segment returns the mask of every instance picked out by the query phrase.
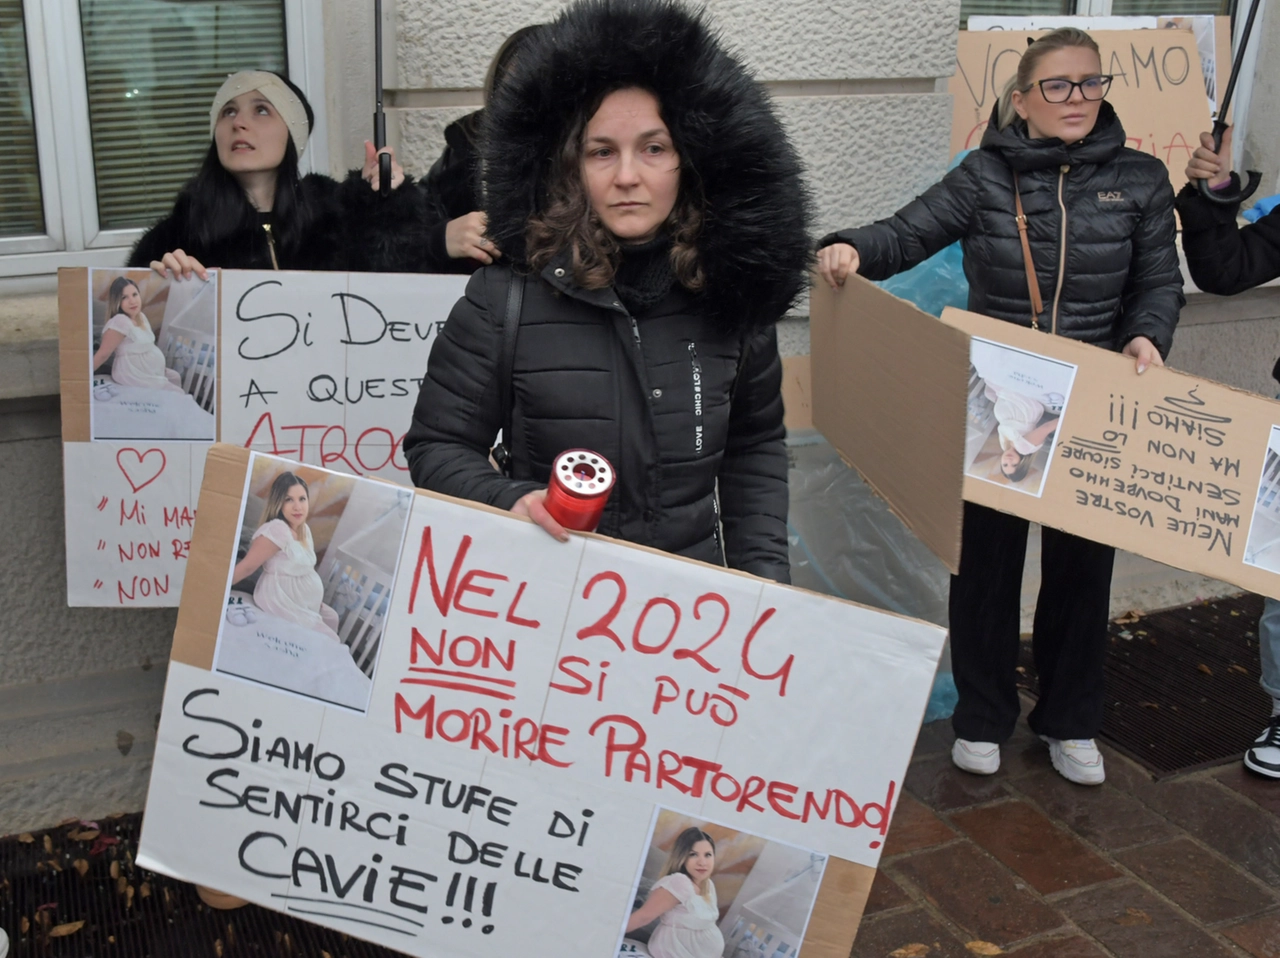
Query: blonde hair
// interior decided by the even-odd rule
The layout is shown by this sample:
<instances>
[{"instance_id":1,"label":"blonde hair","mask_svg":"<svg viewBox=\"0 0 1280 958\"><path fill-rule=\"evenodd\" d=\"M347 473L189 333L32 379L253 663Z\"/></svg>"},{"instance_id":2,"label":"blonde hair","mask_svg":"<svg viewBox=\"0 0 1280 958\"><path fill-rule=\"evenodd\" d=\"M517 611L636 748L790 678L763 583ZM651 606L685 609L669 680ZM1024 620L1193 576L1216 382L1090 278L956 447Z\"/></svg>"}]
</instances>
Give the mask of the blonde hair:
<instances>
[{"instance_id":1,"label":"blonde hair","mask_svg":"<svg viewBox=\"0 0 1280 958\"><path fill-rule=\"evenodd\" d=\"M115 279L109 288L107 300L107 313L108 319L118 314L123 314L121 303L127 287L131 286L141 294L137 283L125 276L120 276ZM144 325L145 318L140 308L138 314L133 317L129 317L134 324L140 328Z\"/></svg>"},{"instance_id":2,"label":"blonde hair","mask_svg":"<svg viewBox=\"0 0 1280 958\"><path fill-rule=\"evenodd\" d=\"M262 524L278 519L284 520L288 526L288 520L284 519L283 510L289 490L295 486L300 485L309 499L309 489L307 484L302 478L291 472L284 472L273 481L267 496L263 514Z\"/></svg>"},{"instance_id":3,"label":"blonde hair","mask_svg":"<svg viewBox=\"0 0 1280 958\"><path fill-rule=\"evenodd\" d=\"M686 863L697 842L706 841L712 846L713 855L715 851L715 842L711 836L697 827L690 827L681 832L676 839L659 878L681 873L693 880L686 870ZM703 898L709 900L710 896L710 880L709 875L698 892Z\"/></svg>"},{"instance_id":4,"label":"blonde hair","mask_svg":"<svg viewBox=\"0 0 1280 958\"><path fill-rule=\"evenodd\" d=\"M1064 27L1051 31L1030 43L1021 58L1015 75L1008 80L1000 94L998 114L998 129L1003 130L1019 118L1012 101L1012 95L1015 90L1025 93L1031 88L1033 73L1040 60L1049 53L1071 48L1085 48L1091 50L1101 58L1099 46L1087 32L1074 27Z\"/></svg>"}]
</instances>

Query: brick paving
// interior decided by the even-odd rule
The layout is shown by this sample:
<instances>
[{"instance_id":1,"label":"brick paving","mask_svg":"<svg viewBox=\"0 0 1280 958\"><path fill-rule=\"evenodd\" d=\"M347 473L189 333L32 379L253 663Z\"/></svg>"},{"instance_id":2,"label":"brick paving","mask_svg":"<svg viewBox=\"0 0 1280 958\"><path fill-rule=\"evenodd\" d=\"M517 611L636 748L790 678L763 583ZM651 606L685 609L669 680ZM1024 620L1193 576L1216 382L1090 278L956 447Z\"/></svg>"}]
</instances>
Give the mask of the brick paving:
<instances>
[{"instance_id":1,"label":"brick paving","mask_svg":"<svg viewBox=\"0 0 1280 958\"><path fill-rule=\"evenodd\" d=\"M948 757L953 736L947 720L923 727L851 958L960 958L997 953L1029 958L1280 958L1280 784L1251 775L1236 763L1156 781L1138 765L1104 746L1108 782L1095 788L1072 785L1051 769L1047 750L1023 724L1003 750L1001 772L986 778L955 770Z\"/></svg>"}]
</instances>

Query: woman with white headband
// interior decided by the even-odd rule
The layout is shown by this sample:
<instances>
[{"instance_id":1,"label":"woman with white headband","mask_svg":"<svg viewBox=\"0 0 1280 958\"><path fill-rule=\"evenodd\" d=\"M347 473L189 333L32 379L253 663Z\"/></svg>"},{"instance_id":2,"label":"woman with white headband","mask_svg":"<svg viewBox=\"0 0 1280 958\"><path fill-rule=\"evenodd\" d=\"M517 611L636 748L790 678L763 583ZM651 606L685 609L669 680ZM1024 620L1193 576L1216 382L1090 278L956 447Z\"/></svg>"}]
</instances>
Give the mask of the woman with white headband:
<instances>
[{"instance_id":1,"label":"woman with white headband","mask_svg":"<svg viewBox=\"0 0 1280 958\"><path fill-rule=\"evenodd\" d=\"M210 112L211 144L198 173L179 193L172 212L143 235L129 257L129 266L150 266L162 275L207 278L207 267L318 270L427 271L426 204L419 189L401 189L407 178L393 157L391 195L379 195L378 155L367 141L365 167L339 182L319 173L300 177L298 165L314 122L313 111L301 91L285 77L266 71L243 71L229 76L215 96Z\"/></svg>"}]
</instances>

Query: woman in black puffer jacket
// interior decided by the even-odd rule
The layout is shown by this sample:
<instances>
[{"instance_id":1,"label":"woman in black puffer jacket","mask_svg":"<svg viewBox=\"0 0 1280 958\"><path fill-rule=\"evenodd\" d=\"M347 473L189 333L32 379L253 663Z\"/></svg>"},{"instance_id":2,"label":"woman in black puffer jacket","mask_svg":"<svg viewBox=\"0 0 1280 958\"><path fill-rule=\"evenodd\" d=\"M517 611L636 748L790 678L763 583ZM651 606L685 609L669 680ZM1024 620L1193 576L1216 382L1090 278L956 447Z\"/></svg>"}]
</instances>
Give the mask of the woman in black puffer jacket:
<instances>
[{"instance_id":1,"label":"woman in black puffer jacket","mask_svg":"<svg viewBox=\"0 0 1280 958\"><path fill-rule=\"evenodd\" d=\"M810 256L799 162L760 85L718 44L705 21L671 0L580 0L529 41L487 108L483 138L489 235L515 266L493 265L476 272L434 346L404 450L416 485L529 515L553 533L564 534L541 506L553 459L565 449L588 447L612 461L618 479L598 532L788 582L787 471L775 322L803 289ZM512 478L496 473L487 459L505 417L498 378L507 295L514 278L526 287L510 377Z\"/></svg>"},{"instance_id":2,"label":"woman in black puffer jacket","mask_svg":"<svg viewBox=\"0 0 1280 958\"><path fill-rule=\"evenodd\" d=\"M1097 45L1086 33L1071 28L1052 31L1028 47L978 149L937 184L892 217L865 228L838 232L823 239L818 268L834 286L853 270L876 280L913 266L954 241L962 240L972 311L1123 352L1134 358L1138 373L1167 354L1183 300L1175 242L1174 199L1166 167L1154 157L1125 147L1126 136L1112 107L1103 100L1111 78L1102 75ZM999 768L999 745L1012 735L1020 710L1015 682L1021 584L1028 522L966 502L960 574L952 578L950 598L952 661L960 697L952 722L958 737L952 759L965 771L991 775ZM1028 724L1048 742L1054 767L1071 781L1092 785L1104 781L1103 761L1093 740L1101 726L1106 629L1114 549L1046 527L1042 534L1042 582L1032 637L1041 693ZM1019 234L1015 196L1021 198L1041 309L1035 306Z\"/></svg>"},{"instance_id":3,"label":"woman in black puffer jacket","mask_svg":"<svg viewBox=\"0 0 1280 958\"><path fill-rule=\"evenodd\" d=\"M392 271L428 271L446 264L432 262L427 251L427 207L423 196L393 160L391 195L384 197L377 191L378 163L373 146L366 142L366 165L340 182L322 174L300 175L299 160L306 147L315 118L301 90L284 76L264 71L242 71L228 77L215 96L210 113L211 142L199 172L180 190L171 213L148 230L131 251L127 264L187 278L194 274L207 279L207 268Z\"/></svg>"}]
</instances>

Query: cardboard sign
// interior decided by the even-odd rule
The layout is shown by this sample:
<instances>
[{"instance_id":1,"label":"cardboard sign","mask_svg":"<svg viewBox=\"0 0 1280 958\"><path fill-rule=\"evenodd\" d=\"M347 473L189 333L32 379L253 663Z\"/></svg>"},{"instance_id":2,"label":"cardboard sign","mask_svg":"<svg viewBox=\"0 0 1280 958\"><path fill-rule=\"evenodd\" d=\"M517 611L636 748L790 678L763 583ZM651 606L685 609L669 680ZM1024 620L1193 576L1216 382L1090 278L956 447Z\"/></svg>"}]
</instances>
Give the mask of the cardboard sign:
<instances>
[{"instance_id":1,"label":"cardboard sign","mask_svg":"<svg viewBox=\"0 0 1280 958\"><path fill-rule=\"evenodd\" d=\"M209 454L169 672L139 858L141 864L416 955L636 955L671 930L641 928L633 914L655 887L676 889L717 956L752 952L844 958L851 947L927 699L945 632L935 626L596 536L575 535L565 544L508 513L219 445ZM691 886L689 849L714 852L709 885Z\"/></svg>"},{"instance_id":2,"label":"cardboard sign","mask_svg":"<svg viewBox=\"0 0 1280 958\"><path fill-rule=\"evenodd\" d=\"M815 286L813 301L813 356L831 354L829 363L814 366L814 422L853 466L879 476L915 475L913 482L883 482L876 487L913 528L944 528L962 513L953 482L962 473L965 499L1280 599L1280 441L1276 440L1280 403L1161 366L1137 375L1131 358L1086 344L948 307L939 321L855 276L837 294ZM835 414L832 395L851 408L879 401L866 381L852 375L835 383L824 380L854 358L852 343L892 364L883 377L902 379L907 389L932 389L938 380L965 383L930 405L962 441L963 453L944 443L931 447L932 460L922 479L916 444L861 446L852 428ZM868 317L916 315L907 340ZM956 357L956 333L971 339L967 357ZM894 349L880 348L879 340L896 344Z\"/></svg>"},{"instance_id":3,"label":"cardboard sign","mask_svg":"<svg viewBox=\"0 0 1280 958\"><path fill-rule=\"evenodd\" d=\"M962 498L963 478L960 463L965 451L964 417L969 343L965 333L940 325L934 317L854 276L838 294L819 278L810 288L812 423L908 526L953 573L958 572L962 518L957 505Z\"/></svg>"},{"instance_id":4,"label":"cardboard sign","mask_svg":"<svg viewBox=\"0 0 1280 958\"><path fill-rule=\"evenodd\" d=\"M1127 146L1154 155L1166 164L1175 191L1187 182L1183 171L1199 141L1199 134L1212 126L1195 35L1188 30L1166 29L1091 33L1100 46L1103 72L1115 76L1107 98L1115 108L1127 134ZM956 73L948 80L948 91L954 96L951 154L978 147L994 106L1008 79L1014 75L1028 39L1040 36L1044 31L959 31Z\"/></svg>"},{"instance_id":5,"label":"cardboard sign","mask_svg":"<svg viewBox=\"0 0 1280 958\"><path fill-rule=\"evenodd\" d=\"M411 482L400 449L435 335L466 286L467 276L212 270L210 281L165 279L146 269L60 269L59 274L59 325L69 606L176 606L181 594L205 453L215 438L357 475L374 475L407 485ZM138 292L139 322L119 314L127 286Z\"/></svg>"}]
</instances>

